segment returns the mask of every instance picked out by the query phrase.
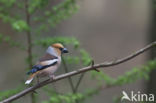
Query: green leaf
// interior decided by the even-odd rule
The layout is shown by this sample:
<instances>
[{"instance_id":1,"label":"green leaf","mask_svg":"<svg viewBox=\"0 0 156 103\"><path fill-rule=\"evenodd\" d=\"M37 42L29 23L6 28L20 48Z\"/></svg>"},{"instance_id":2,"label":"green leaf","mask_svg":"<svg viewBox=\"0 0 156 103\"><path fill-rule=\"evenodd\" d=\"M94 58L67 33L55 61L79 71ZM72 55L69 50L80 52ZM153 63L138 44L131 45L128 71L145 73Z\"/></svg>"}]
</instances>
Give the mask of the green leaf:
<instances>
[{"instance_id":1,"label":"green leaf","mask_svg":"<svg viewBox=\"0 0 156 103\"><path fill-rule=\"evenodd\" d=\"M76 56L67 56L63 59L65 59L66 63L71 64L79 64L80 62L80 57Z\"/></svg>"},{"instance_id":2,"label":"green leaf","mask_svg":"<svg viewBox=\"0 0 156 103\"><path fill-rule=\"evenodd\" d=\"M101 71L99 72L95 71L91 71L91 75L93 79L94 78L97 79L100 83L101 84L102 84L101 81L102 83L103 79L106 84L107 85L111 85L114 81L114 79L110 77L110 76L105 73Z\"/></svg>"},{"instance_id":3,"label":"green leaf","mask_svg":"<svg viewBox=\"0 0 156 103\"><path fill-rule=\"evenodd\" d=\"M7 23L11 23L15 21L15 18L10 16L11 15L5 14L0 13L0 17L3 21L3 22Z\"/></svg>"},{"instance_id":4,"label":"green leaf","mask_svg":"<svg viewBox=\"0 0 156 103\"><path fill-rule=\"evenodd\" d=\"M81 59L84 66L86 66L90 65L90 64L92 60L92 59L89 55L84 49L80 49Z\"/></svg>"},{"instance_id":5,"label":"green leaf","mask_svg":"<svg viewBox=\"0 0 156 103\"><path fill-rule=\"evenodd\" d=\"M17 20L19 21L15 21L12 25L13 29L14 29L20 32L24 31L28 31L29 30L29 26L28 25L25 21L21 20Z\"/></svg>"},{"instance_id":6,"label":"green leaf","mask_svg":"<svg viewBox=\"0 0 156 103\"><path fill-rule=\"evenodd\" d=\"M52 37L54 38L48 37L50 38L46 38L39 40L34 41L34 44L37 45L43 45L41 46L46 47L54 43L62 43L64 45L69 45L70 44L74 46L74 47L79 45L77 44L73 44L73 42L78 42L79 44L79 42L76 38L72 37Z\"/></svg>"},{"instance_id":7,"label":"green leaf","mask_svg":"<svg viewBox=\"0 0 156 103\"><path fill-rule=\"evenodd\" d=\"M8 36L6 36L2 39L6 42L9 42L11 38Z\"/></svg>"},{"instance_id":8,"label":"green leaf","mask_svg":"<svg viewBox=\"0 0 156 103\"><path fill-rule=\"evenodd\" d=\"M31 12L31 14L35 12L36 10L41 9L47 6L49 2L49 0L32 0L29 2L29 6L28 10L30 14Z\"/></svg>"},{"instance_id":9,"label":"green leaf","mask_svg":"<svg viewBox=\"0 0 156 103\"><path fill-rule=\"evenodd\" d=\"M13 95L19 92L23 89L23 85L18 86L17 88L4 91L1 91L0 94L0 101L11 96L12 95Z\"/></svg>"},{"instance_id":10,"label":"green leaf","mask_svg":"<svg viewBox=\"0 0 156 103\"><path fill-rule=\"evenodd\" d=\"M59 99L55 97L51 97L50 100L50 102L55 103L60 103L60 100Z\"/></svg>"},{"instance_id":11,"label":"green leaf","mask_svg":"<svg viewBox=\"0 0 156 103\"><path fill-rule=\"evenodd\" d=\"M16 1L17 0L0 0L0 3L4 5L3 6L7 7L8 8L12 7L14 3L15 5Z\"/></svg>"},{"instance_id":12,"label":"green leaf","mask_svg":"<svg viewBox=\"0 0 156 103\"><path fill-rule=\"evenodd\" d=\"M143 66L140 68L136 68L136 67L131 70L132 71L127 72L123 75L119 76L116 80L115 79L112 85L123 85L129 83L135 82L137 80L142 78L148 80L149 78L149 73L154 69L156 69L156 60L152 60L154 61L150 61L147 65Z\"/></svg>"}]
</instances>

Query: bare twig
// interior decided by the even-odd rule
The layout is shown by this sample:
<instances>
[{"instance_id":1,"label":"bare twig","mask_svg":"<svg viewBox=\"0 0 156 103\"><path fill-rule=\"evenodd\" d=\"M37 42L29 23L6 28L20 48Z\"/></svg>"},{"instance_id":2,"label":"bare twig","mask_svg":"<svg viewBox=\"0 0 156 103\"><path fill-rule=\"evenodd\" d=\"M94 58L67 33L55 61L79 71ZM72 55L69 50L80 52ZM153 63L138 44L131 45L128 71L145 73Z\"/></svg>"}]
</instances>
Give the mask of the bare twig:
<instances>
[{"instance_id":1,"label":"bare twig","mask_svg":"<svg viewBox=\"0 0 156 103\"><path fill-rule=\"evenodd\" d=\"M82 73L80 76L78 81L74 89L74 93L76 93L81 82L83 78L85 73Z\"/></svg>"},{"instance_id":2,"label":"bare twig","mask_svg":"<svg viewBox=\"0 0 156 103\"><path fill-rule=\"evenodd\" d=\"M29 67L31 70L32 65L33 67L32 60L32 39L30 30L27 30L26 32L27 40L28 48L27 49L29 61ZM26 21L29 27L30 28L31 28L30 21L30 14L28 10L29 7L28 0L25 0L25 9Z\"/></svg>"},{"instance_id":3,"label":"bare twig","mask_svg":"<svg viewBox=\"0 0 156 103\"><path fill-rule=\"evenodd\" d=\"M81 81L83 77L84 73L82 73L81 76L80 76L78 81L75 87L74 86L73 82L71 77L68 77L68 80L71 87L73 93L76 93L77 90ZM62 58L62 63L64 66L65 72L68 73L69 71L66 63L63 57Z\"/></svg>"},{"instance_id":4,"label":"bare twig","mask_svg":"<svg viewBox=\"0 0 156 103\"><path fill-rule=\"evenodd\" d=\"M68 77L68 80L73 93L76 93L73 82L71 77ZM63 56L62 58L62 62L64 66L65 72L68 73L69 71L65 61L64 60ZM79 101L77 100L74 102L79 103Z\"/></svg>"},{"instance_id":5,"label":"bare twig","mask_svg":"<svg viewBox=\"0 0 156 103\"><path fill-rule=\"evenodd\" d=\"M65 72L68 73L69 71L65 61L64 60L63 56L62 59L62 63L64 66ZM72 91L74 91L74 85L72 81L72 78L70 77L68 77L68 80L71 87Z\"/></svg>"},{"instance_id":6,"label":"bare twig","mask_svg":"<svg viewBox=\"0 0 156 103\"><path fill-rule=\"evenodd\" d=\"M17 99L29 93L34 91L35 90L44 86L50 83L58 81L63 79L66 78L79 74L92 70L96 69L94 68L107 67L114 66L125 62L137 56L150 49L151 49L151 48L156 46L156 41L154 42L153 42L150 44L139 50L130 55L123 58L119 59L115 61L108 62L97 64L96 64L92 66L85 67L77 70L75 70L71 72L60 75L55 77L55 79L51 80L49 79L42 82L26 89L6 99L0 102L1 103L7 103Z\"/></svg>"},{"instance_id":7,"label":"bare twig","mask_svg":"<svg viewBox=\"0 0 156 103\"><path fill-rule=\"evenodd\" d=\"M27 49L28 58L29 62L28 61L29 64L29 68L31 69L33 65L32 60L32 42L31 31L29 30L26 31L27 41L28 46ZM28 10L29 9L29 5L28 0L26 0L24 1L25 5L25 9L26 23L28 24L29 28L31 28L30 21L30 14ZM36 103L34 92L32 92L31 95L31 101L32 103Z\"/></svg>"}]
</instances>

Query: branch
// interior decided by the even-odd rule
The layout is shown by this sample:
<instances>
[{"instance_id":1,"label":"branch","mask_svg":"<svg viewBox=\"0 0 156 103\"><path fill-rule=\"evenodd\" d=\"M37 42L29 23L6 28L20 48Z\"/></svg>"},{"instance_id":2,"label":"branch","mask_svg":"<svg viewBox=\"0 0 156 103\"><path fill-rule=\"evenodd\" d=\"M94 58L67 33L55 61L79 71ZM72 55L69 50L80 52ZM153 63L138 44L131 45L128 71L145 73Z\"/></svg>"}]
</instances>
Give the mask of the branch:
<instances>
[{"instance_id":1,"label":"branch","mask_svg":"<svg viewBox=\"0 0 156 103\"><path fill-rule=\"evenodd\" d=\"M156 41L155 41L141 49L126 57L119 59L115 61L107 62L102 63L93 65L91 66L85 67L71 72L67 73L57 76L52 80L48 79L40 83L26 89L6 99L0 102L1 103L7 103L17 99L31 92L35 91L35 90L44 86L50 83L58 81L63 79L66 78L79 74L92 70L94 70L98 68L104 67L108 67L117 65L125 62L137 56L150 49L156 46Z\"/></svg>"},{"instance_id":2,"label":"branch","mask_svg":"<svg viewBox=\"0 0 156 103\"><path fill-rule=\"evenodd\" d=\"M32 58L33 60L32 53L32 43L31 30L31 26L30 22L31 16L28 9L29 9L29 0L25 0L24 2L25 6L25 10L26 22L28 24L29 28L30 29L26 31L27 41L27 51L28 57L29 63L28 61L29 68L30 70L33 65ZM31 101L32 103L36 103L36 101L34 93L32 91L31 96Z\"/></svg>"}]
</instances>

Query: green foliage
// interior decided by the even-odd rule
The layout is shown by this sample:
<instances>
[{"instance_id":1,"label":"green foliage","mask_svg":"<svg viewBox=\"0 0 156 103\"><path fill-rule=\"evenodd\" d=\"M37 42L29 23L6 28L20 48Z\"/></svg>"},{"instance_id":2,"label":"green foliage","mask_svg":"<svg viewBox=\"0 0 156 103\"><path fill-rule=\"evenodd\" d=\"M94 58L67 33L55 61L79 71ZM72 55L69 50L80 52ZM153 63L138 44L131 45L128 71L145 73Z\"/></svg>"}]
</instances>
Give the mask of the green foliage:
<instances>
[{"instance_id":1,"label":"green foliage","mask_svg":"<svg viewBox=\"0 0 156 103\"><path fill-rule=\"evenodd\" d=\"M47 11L46 10L45 15L48 16L48 22L52 27L56 27L54 26L59 23L63 20L68 18L69 17L77 11L78 7L75 3L74 0L65 0L65 1L57 5L52 7L51 10L52 11Z\"/></svg>"},{"instance_id":2,"label":"green foliage","mask_svg":"<svg viewBox=\"0 0 156 103\"><path fill-rule=\"evenodd\" d=\"M83 66L87 66L90 65L92 60L89 54L88 53L88 52L81 48L75 50L81 54L78 56L67 56L64 58L67 63L70 64L75 64L73 65L77 64L80 65L81 62L83 65Z\"/></svg>"},{"instance_id":3,"label":"green foliage","mask_svg":"<svg viewBox=\"0 0 156 103\"><path fill-rule=\"evenodd\" d=\"M47 92L48 96L50 96L50 99L47 101L42 102L45 103L61 103L65 102L68 103L72 103L77 100L83 99L83 95L80 93L72 94L74 93L61 94L56 92L55 90L51 89L50 90L47 86L42 89Z\"/></svg>"},{"instance_id":4,"label":"green foliage","mask_svg":"<svg viewBox=\"0 0 156 103\"><path fill-rule=\"evenodd\" d=\"M10 24L11 27L17 32L23 33L24 32L31 34L32 32L35 33L39 34L44 30L48 31L50 27L54 27L63 20L67 19L68 18L77 11L78 7L74 0L65 0L53 6L49 9L48 5L52 1L46 0L31 0L22 2L18 0L0 0L0 4L2 5L0 8L0 17L3 22L6 23ZM68 64L74 64L72 63L79 64L81 61L83 65L89 65L90 59L89 54L79 46L80 44L78 40L76 38L72 37L50 37L46 38L43 38L39 40L35 40L32 38L34 48L37 45L41 45L42 47L46 47L54 43L58 42L63 44L64 45L72 45L72 46L76 52L81 53L77 56L67 56L66 60ZM50 103L51 101L55 103L62 101L71 102L82 99L83 95L80 93L74 93L76 94L68 93L64 95L63 95L56 93L53 92L55 91L51 91L52 94L48 94L54 96L54 98L50 98ZM11 46L15 46L24 50L26 51L28 50L22 47L26 47L22 45L21 44L21 43L14 41L10 36L6 36L2 34L0 34L0 43L7 43ZM21 89L16 88L18 89L10 90L1 93L2 97L7 97L14 94L15 93L19 92ZM30 22L38 23L38 22L42 23L39 26L31 28L26 19L24 20L23 18L28 18L28 14L32 18L29 18ZM32 64L32 60L35 56L31 57L27 56L26 59L28 65ZM16 7L20 9L19 10L18 12L12 12L12 9L15 9ZM49 93L50 90L48 90L44 89L45 92ZM35 16L31 16L35 14L37 14ZM24 15L27 17L22 17ZM39 11L40 15L37 11ZM17 13L21 13L20 15ZM20 12L21 9L22 12Z\"/></svg>"},{"instance_id":5,"label":"green foliage","mask_svg":"<svg viewBox=\"0 0 156 103\"><path fill-rule=\"evenodd\" d=\"M0 4L6 7L7 8L11 8L16 2L16 0L0 0Z\"/></svg>"},{"instance_id":6,"label":"green foliage","mask_svg":"<svg viewBox=\"0 0 156 103\"><path fill-rule=\"evenodd\" d=\"M103 81L104 79L104 81L107 85L111 85L113 83L114 79L110 77L110 76L105 73L100 71L100 72L95 71L91 71L91 77L99 81L99 85L102 85Z\"/></svg>"},{"instance_id":7,"label":"green foliage","mask_svg":"<svg viewBox=\"0 0 156 103\"><path fill-rule=\"evenodd\" d=\"M67 63L70 64L75 64L73 65L77 64L80 64L80 57L78 56L67 56L64 58Z\"/></svg>"},{"instance_id":8,"label":"green foliage","mask_svg":"<svg viewBox=\"0 0 156 103\"><path fill-rule=\"evenodd\" d=\"M149 73L154 69L156 69L156 60L152 60L154 61L150 61L147 65L140 67L141 68L136 67L122 75L121 75L115 79L111 77L103 72L98 72L92 71L92 72L91 76L96 79L100 81L100 82L104 80L104 81L106 84L107 85L111 86L122 85L135 82L136 80L144 78L144 79L148 80L149 78Z\"/></svg>"},{"instance_id":9,"label":"green foliage","mask_svg":"<svg viewBox=\"0 0 156 103\"><path fill-rule=\"evenodd\" d=\"M140 68L133 68L131 71L127 72L123 75L118 77L112 84L113 85L122 85L135 82L136 80L144 78L142 79L144 79L148 80L149 78L149 73L154 69L156 69L156 60L152 60L154 61L150 61L147 65L143 66Z\"/></svg>"},{"instance_id":10,"label":"green foliage","mask_svg":"<svg viewBox=\"0 0 156 103\"><path fill-rule=\"evenodd\" d=\"M11 17L9 16L11 15L5 14L0 13L0 19L4 21L2 22L9 23L13 23L11 22L15 21L15 19Z\"/></svg>"},{"instance_id":11,"label":"green foliage","mask_svg":"<svg viewBox=\"0 0 156 103\"><path fill-rule=\"evenodd\" d=\"M19 92L23 89L23 85L18 86L17 88L4 91L1 91L0 94L0 101L13 95Z\"/></svg>"},{"instance_id":12,"label":"green foliage","mask_svg":"<svg viewBox=\"0 0 156 103\"><path fill-rule=\"evenodd\" d=\"M32 49L36 46L48 47L50 45L57 42L64 44L62 45L70 46L72 50L73 49L76 54L66 56L64 59L68 65L75 65L73 66L80 65L87 66L91 64L92 60L91 56L89 55L87 51L80 47L80 43L76 38L72 37L49 37L45 38L44 36L38 35L36 36L41 36L37 38L43 38L41 39L34 39L32 35L39 34L43 32L44 31L48 32L48 30L60 23L64 20L70 17L78 10L78 5L77 5L75 0L64 0L61 2L57 1L58 3L54 5L50 6L52 1L48 0L27 0L23 1L17 0L0 0L0 18L4 23L8 23L13 30L22 34L25 32L31 34L30 36L32 40L31 41L33 46L30 48ZM92 78L94 78L98 81L99 85L96 86L98 87L87 89L89 88L85 88L83 92L79 93L77 92L75 93L71 92L63 94L58 93L54 90L48 87L44 87L43 90L48 94L49 98L49 100L42 102L45 103L74 103L77 101L83 102L85 100L95 95L100 92L103 88L102 89L103 82L105 82L107 86L111 87L112 86L122 85L135 82L137 80L143 78L148 80L149 79L149 75L148 75L156 66L156 61L151 61L146 65L140 68L134 68L130 71L116 78L116 79L111 77L105 73L101 72L97 72L93 71L91 72ZM6 43L10 45L10 46L14 46L19 48L25 51L29 54L28 50L23 47L27 47L18 42L14 40L9 36L4 35L0 33L0 43ZM0 100L1 100L15 94L23 89L23 85L18 87L14 89L1 92L0 93ZM27 64L30 65L32 64L32 59L35 57L33 53L31 53L32 57L26 57ZM26 18L30 20L30 24L36 24L35 26L33 25L30 26L28 22L24 19L22 18ZM12 12L14 9L18 9L17 12ZM31 44L27 43L29 48ZM27 6L28 8L25 7ZM29 14L29 19L28 17Z\"/></svg>"},{"instance_id":13,"label":"green foliage","mask_svg":"<svg viewBox=\"0 0 156 103\"><path fill-rule=\"evenodd\" d=\"M120 103L121 101L122 95L118 96L115 96L113 99L113 103Z\"/></svg>"},{"instance_id":14,"label":"green foliage","mask_svg":"<svg viewBox=\"0 0 156 103\"><path fill-rule=\"evenodd\" d=\"M52 88L48 88L50 87L46 86L42 88L48 95L48 96L55 95L60 94L58 93Z\"/></svg>"},{"instance_id":15,"label":"green foliage","mask_svg":"<svg viewBox=\"0 0 156 103\"><path fill-rule=\"evenodd\" d=\"M84 66L88 66L91 62L92 60L90 56L84 49L80 49L80 53L82 58L81 59Z\"/></svg>"},{"instance_id":16,"label":"green foliage","mask_svg":"<svg viewBox=\"0 0 156 103\"><path fill-rule=\"evenodd\" d=\"M38 23L39 22L41 23L37 28L35 31L36 34L40 34L42 30L43 31L48 31L48 29L52 27L56 27L57 24L61 23L61 21L65 20L72 16L75 12L76 13L79 7L78 6L75 2L74 0L64 0L64 1L53 6L51 8L45 9L42 15L43 16L35 17L31 18L33 19L33 21ZM44 5L47 4L48 0L39 0L39 2L37 3L33 2L36 3L33 5L37 5L39 6L35 6L30 9L30 11L34 12L35 11L34 8L45 8ZM42 1L41 4L42 2L42 6L40 5L40 1ZM37 0L33 0L35 1Z\"/></svg>"},{"instance_id":17,"label":"green foliage","mask_svg":"<svg viewBox=\"0 0 156 103\"><path fill-rule=\"evenodd\" d=\"M20 32L24 31L28 31L29 29L29 27L27 23L25 22L27 21L22 20L18 20L12 23L13 30L14 29Z\"/></svg>"},{"instance_id":18,"label":"green foliage","mask_svg":"<svg viewBox=\"0 0 156 103\"><path fill-rule=\"evenodd\" d=\"M21 50L25 50L27 49L23 47L25 46L21 45L23 44L12 39L11 38L10 36L5 36L4 34L0 34L0 43L6 43L10 46L12 47L16 47L20 49Z\"/></svg>"},{"instance_id":19,"label":"green foliage","mask_svg":"<svg viewBox=\"0 0 156 103\"><path fill-rule=\"evenodd\" d=\"M30 14L34 13L36 10L41 9L47 6L49 2L49 0L32 0L28 3L30 4L28 10Z\"/></svg>"},{"instance_id":20,"label":"green foliage","mask_svg":"<svg viewBox=\"0 0 156 103\"><path fill-rule=\"evenodd\" d=\"M37 40L33 43L36 45L43 45L41 46L46 47L54 43L61 43L65 45L69 45L70 44L74 46L74 48L78 48L79 46L79 42L76 38L72 37L71 38L69 37L52 37L54 38L47 37L49 38L45 38L40 40Z\"/></svg>"},{"instance_id":21,"label":"green foliage","mask_svg":"<svg viewBox=\"0 0 156 103\"><path fill-rule=\"evenodd\" d=\"M12 6L15 5L16 1L17 0L0 0L0 6L1 4L0 9L0 18L2 21L6 23L10 23L10 24L14 21L16 20L16 16L12 16L11 9L12 11Z\"/></svg>"},{"instance_id":22,"label":"green foliage","mask_svg":"<svg viewBox=\"0 0 156 103\"><path fill-rule=\"evenodd\" d=\"M60 95L62 94L55 95L51 97L50 97L49 101L45 101L42 103L65 103L63 102L68 103L73 103L77 100L82 100L83 99L83 95L80 93L73 94L71 93L67 93L69 94Z\"/></svg>"},{"instance_id":23,"label":"green foliage","mask_svg":"<svg viewBox=\"0 0 156 103\"><path fill-rule=\"evenodd\" d=\"M107 89L107 87L111 87L124 85L126 84L133 83L138 80L140 79L144 79L148 80L149 78L149 73L153 71L152 70L156 69L156 60L151 60L153 61L150 61L145 65L141 67L136 67L122 75L121 75L118 77L117 78L113 78L103 72L99 72L93 71L91 73L92 78L93 78L99 81L100 83L99 87L95 88L97 89L91 89L94 90L90 93L93 94L89 96L92 96L101 91L104 89ZM121 96L116 96L118 97L113 98L114 103L120 103L121 101ZM103 87L103 86L102 82L104 81L106 86Z\"/></svg>"},{"instance_id":24,"label":"green foliage","mask_svg":"<svg viewBox=\"0 0 156 103\"><path fill-rule=\"evenodd\" d=\"M100 88L99 87L95 88L88 88L82 93L70 93L62 94L58 93L53 90L46 87L44 89L48 94L49 97L50 95L50 99L46 101L41 102L44 103L75 103L77 101L81 101L82 102L92 96L93 96L99 92Z\"/></svg>"}]
</instances>

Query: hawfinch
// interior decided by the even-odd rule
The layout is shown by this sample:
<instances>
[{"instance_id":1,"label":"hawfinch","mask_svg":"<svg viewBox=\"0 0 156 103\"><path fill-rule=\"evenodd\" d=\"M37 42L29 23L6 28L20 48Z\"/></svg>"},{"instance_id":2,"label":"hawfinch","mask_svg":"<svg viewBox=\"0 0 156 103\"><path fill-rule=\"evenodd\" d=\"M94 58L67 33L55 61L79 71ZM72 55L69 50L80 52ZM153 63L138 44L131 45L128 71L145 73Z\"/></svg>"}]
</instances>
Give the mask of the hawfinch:
<instances>
[{"instance_id":1,"label":"hawfinch","mask_svg":"<svg viewBox=\"0 0 156 103\"><path fill-rule=\"evenodd\" d=\"M54 77L54 73L58 68L61 62L61 55L64 53L68 53L68 50L66 48L65 49L63 45L59 43L56 43L48 47L47 51L46 49L46 53L42 58L41 57L38 61L32 68L29 72L26 73L31 75L30 76L29 79L24 83L26 84L30 84L31 82L34 78L35 77L37 76L37 80L39 76L40 77L50 76L48 77L52 78Z\"/></svg>"}]
</instances>

